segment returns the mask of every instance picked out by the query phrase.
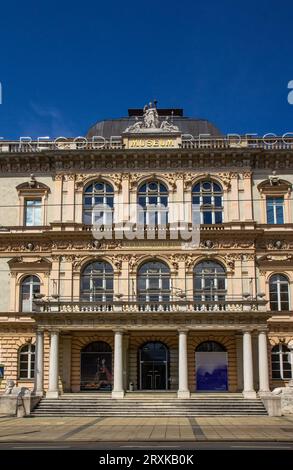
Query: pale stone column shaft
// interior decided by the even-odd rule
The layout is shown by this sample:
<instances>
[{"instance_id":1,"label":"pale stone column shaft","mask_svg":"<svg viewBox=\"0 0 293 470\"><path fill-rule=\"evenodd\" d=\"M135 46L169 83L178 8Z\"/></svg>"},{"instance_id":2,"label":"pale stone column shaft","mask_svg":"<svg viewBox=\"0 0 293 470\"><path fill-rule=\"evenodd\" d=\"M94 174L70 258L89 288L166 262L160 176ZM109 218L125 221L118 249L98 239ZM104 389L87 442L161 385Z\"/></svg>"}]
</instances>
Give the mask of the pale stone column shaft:
<instances>
[{"instance_id":1,"label":"pale stone column shaft","mask_svg":"<svg viewBox=\"0 0 293 470\"><path fill-rule=\"evenodd\" d=\"M253 366L252 343L252 339L250 330L243 333L243 365L244 385L243 394L245 398L255 398L256 394L253 385Z\"/></svg>"},{"instance_id":2,"label":"pale stone column shaft","mask_svg":"<svg viewBox=\"0 0 293 470\"><path fill-rule=\"evenodd\" d=\"M112 395L113 398L124 398L123 379L123 331L115 331L114 346L114 381Z\"/></svg>"},{"instance_id":3,"label":"pale stone column shaft","mask_svg":"<svg viewBox=\"0 0 293 470\"><path fill-rule=\"evenodd\" d=\"M188 365L187 342L187 331L179 331L179 365L178 369L179 377L178 398L190 398L190 392L188 386Z\"/></svg>"},{"instance_id":4,"label":"pale stone column shaft","mask_svg":"<svg viewBox=\"0 0 293 470\"><path fill-rule=\"evenodd\" d=\"M51 338L50 346L49 367L49 384L48 391L46 396L50 398L57 398L59 394L58 385L58 381L59 363L58 359L59 351L59 331L52 331L50 336Z\"/></svg>"},{"instance_id":5,"label":"pale stone column shaft","mask_svg":"<svg viewBox=\"0 0 293 470\"><path fill-rule=\"evenodd\" d=\"M67 335L62 338L63 345L62 352L63 359L62 362L62 373L63 391L66 392L70 392L71 390L71 347L72 339L70 335Z\"/></svg>"},{"instance_id":6,"label":"pale stone column shaft","mask_svg":"<svg viewBox=\"0 0 293 470\"><path fill-rule=\"evenodd\" d=\"M43 385L44 365L43 354L44 346L44 332L42 331L37 331L36 334L36 349L35 370L35 383L34 390L37 395L43 395Z\"/></svg>"},{"instance_id":7,"label":"pale stone column shaft","mask_svg":"<svg viewBox=\"0 0 293 470\"><path fill-rule=\"evenodd\" d=\"M258 335L258 345L259 367L259 392L270 392L269 383L269 367L268 360L267 339L267 335L265 331L261 331Z\"/></svg>"}]
</instances>

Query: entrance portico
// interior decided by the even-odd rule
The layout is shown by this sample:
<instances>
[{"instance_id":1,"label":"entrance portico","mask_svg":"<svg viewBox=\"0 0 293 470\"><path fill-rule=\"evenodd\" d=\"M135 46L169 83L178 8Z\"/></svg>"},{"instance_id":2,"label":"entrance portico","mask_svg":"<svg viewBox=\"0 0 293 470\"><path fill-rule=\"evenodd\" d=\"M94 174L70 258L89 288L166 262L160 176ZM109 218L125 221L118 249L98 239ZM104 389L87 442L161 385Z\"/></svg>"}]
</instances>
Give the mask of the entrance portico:
<instances>
[{"instance_id":1,"label":"entrance portico","mask_svg":"<svg viewBox=\"0 0 293 470\"><path fill-rule=\"evenodd\" d=\"M267 327L264 320L262 325L259 321L259 311L257 317L252 311L243 315L228 313L213 313L203 316L198 313L191 317L186 314L168 314L153 313L145 315L138 319L136 315L129 313L127 320L116 314L108 313L107 321L95 312L95 320L92 315L76 316L75 321L70 324L63 319L57 326L52 318L41 313L36 314L38 324L37 337L37 367L35 379L35 393L42 394L45 390L46 396L56 397L64 391L78 392L82 390L82 369L85 359L84 351L88 344L95 342L105 342L109 347L108 365L107 369L112 371L112 384L108 376L109 387L100 387L100 391L111 392L113 398L123 398L127 390L176 391L178 398L189 398L191 393L198 392L224 391L233 392L242 391L245 398L255 398L257 392L265 393L269 392L269 382L267 340ZM203 342L208 343L216 342L221 346L224 354L212 352L208 360L201 362L203 371L209 384L206 390L203 385L198 383L198 369L199 359L196 355L199 347ZM89 388L94 392L100 392L94 384L101 383L101 372L105 375L107 371L100 369L106 365L105 353L100 358L97 364L92 363L92 374L100 373L99 380L92 379L93 385ZM221 375L224 384L223 374L226 367L227 387L218 388L218 381L213 388L213 377ZM241 368L244 372L240 378L238 352L239 335L241 339L243 351ZM50 340L49 354L43 353L44 333ZM65 366L68 359L68 335L71 339L71 348L69 369ZM44 365L48 361L48 382L44 381ZM252 338L257 339L258 346L257 351L253 351ZM254 366L258 362L258 376L254 376ZM222 359L225 355L226 361L223 366ZM218 369L219 357L221 365Z\"/></svg>"}]
</instances>

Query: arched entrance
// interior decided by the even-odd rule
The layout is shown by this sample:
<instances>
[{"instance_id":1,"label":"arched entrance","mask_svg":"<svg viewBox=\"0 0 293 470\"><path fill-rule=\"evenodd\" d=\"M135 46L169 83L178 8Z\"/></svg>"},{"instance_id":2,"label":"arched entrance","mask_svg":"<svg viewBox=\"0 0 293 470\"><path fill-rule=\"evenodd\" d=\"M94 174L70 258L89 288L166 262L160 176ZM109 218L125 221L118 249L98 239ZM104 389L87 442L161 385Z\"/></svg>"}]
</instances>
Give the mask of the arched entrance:
<instances>
[{"instance_id":1,"label":"arched entrance","mask_svg":"<svg viewBox=\"0 0 293 470\"><path fill-rule=\"evenodd\" d=\"M228 358L226 348L218 342L212 341L205 341L198 346L195 353L196 375L196 391L228 391Z\"/></svg>"},{"instance_id":2,"label":"arched entrance","mask_svg":"<svg viewBox=\"0 0 293 470\"><path fill-rule=\"evenodd\" d=\"M97 341L89 344L81 350L81 384L80 389L90 391L111 391L112 387L112 349L108 343L101 341Z\"/></svg>"},{"instance_id":3,"label":"arched entrance","mask_svg":"<svg viewBox=\"0 0 293 470\"><path fill-rule=\"evenodd\" d=\"M138 382L140 390L167 390L169 387L169 348L161 342L147 342L139 349L138 366L139 375Z\"/></svg>"}]
</instances>

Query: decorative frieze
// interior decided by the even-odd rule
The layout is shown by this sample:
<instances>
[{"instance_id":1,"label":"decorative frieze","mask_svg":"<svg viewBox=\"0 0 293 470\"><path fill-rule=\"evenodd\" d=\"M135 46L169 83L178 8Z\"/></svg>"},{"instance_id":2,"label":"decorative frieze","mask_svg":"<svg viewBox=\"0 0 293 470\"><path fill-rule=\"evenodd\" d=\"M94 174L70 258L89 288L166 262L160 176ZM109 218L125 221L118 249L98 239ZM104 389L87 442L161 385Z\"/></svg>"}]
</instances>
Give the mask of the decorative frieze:
<instances>
[{"instance_id":1,"label":"decorative frieze","mask_svg":"<svg viewBox=\"0 0 293 470\"><path fill-rule=\"evenodd\" d=\"M86 170L90 171L98 169L102 174L110 170L121 172L141 168L147 171L168 170L172 168L176 170L187 170L193 167L198 173L210 168L216 168L220 171L226 167L235 172L244 168L268 169L293 169L293 153L288 150L279 151L279 159L277 151L271 151L266 154L256 149L249 149L249 155L246 149L202 149L180 149L168 150L168 156L160 150L153 150L148 151L138 150L135 155L125 150L121 156L121 149L111 151L95 150L70 151L70 155L65 151L42 152L41 159L39 154L34 153L14 154L2 154L0 165L0 174L17 173L22 174L32 173L57 174L55 178L62 178L62 173L66 174L69 172L79 174ZM251 174L245 170L244 177L250 178ZM229 176L227 182L229 186Z\"/></svg>"}]
</instances>

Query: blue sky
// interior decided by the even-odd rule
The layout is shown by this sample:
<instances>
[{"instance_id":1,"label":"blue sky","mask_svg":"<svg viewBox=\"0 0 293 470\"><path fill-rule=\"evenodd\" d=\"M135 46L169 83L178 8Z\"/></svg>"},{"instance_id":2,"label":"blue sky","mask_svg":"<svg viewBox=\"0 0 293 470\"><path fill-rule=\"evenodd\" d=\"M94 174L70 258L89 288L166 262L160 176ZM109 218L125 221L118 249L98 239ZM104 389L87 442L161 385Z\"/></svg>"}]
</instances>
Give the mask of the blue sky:
<instances>
[{"instance_id":1,"label":"blue sky","mask_svg":"<svg viewBox=\"0 0 293 470\"><path fill-rule=\"evenodd\" d=\"M293 0L200 1L192 0L106 1L89 1L77 2L46 0L36 1L2 3L0 14L0 81L2 85L3 102L0 106L0 136L11 138L22 136L83 136L90 125L101 119L126 115L128 107L140 107L156 97L159 107L184 107L186 115L210 119L225 133L231 132L282 133L293 130L293 106L288 103L288 82L293 79Z\"/></svg>"}]
</instances>

